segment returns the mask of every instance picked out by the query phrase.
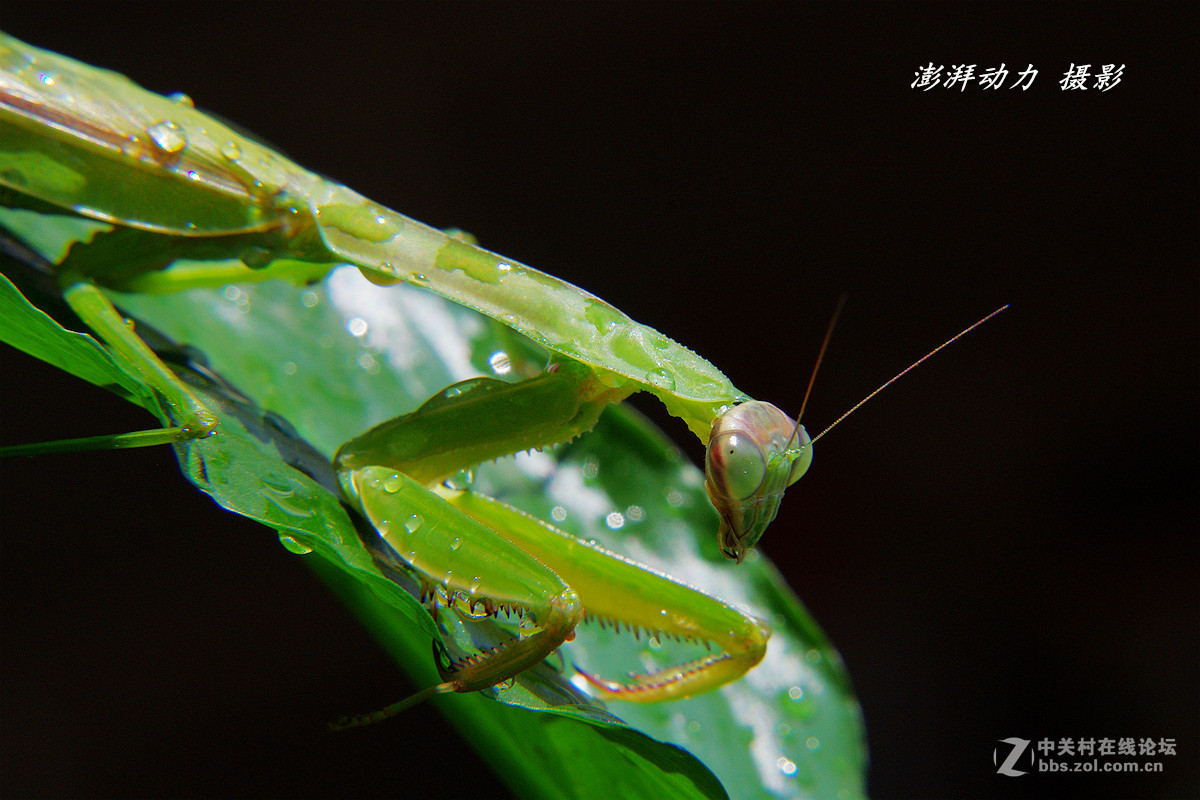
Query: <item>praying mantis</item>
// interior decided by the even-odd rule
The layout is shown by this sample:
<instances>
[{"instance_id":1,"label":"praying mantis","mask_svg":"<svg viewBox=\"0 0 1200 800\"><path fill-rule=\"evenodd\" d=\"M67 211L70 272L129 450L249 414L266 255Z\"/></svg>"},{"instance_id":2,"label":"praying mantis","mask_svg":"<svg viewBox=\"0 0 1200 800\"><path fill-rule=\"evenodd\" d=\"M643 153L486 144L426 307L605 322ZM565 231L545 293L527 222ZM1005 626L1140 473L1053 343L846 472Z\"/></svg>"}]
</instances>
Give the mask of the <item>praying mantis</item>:
<instances>
[{"instance_id":1,"label":"praying mantis","mask_svg":"<svg viewBox=\"0 0 1200 800\"><path fill-rule=\"evenodd\" d=\"M61 254L56 266L64 298L121 361L154 388L175 424L164 429L33 448L149 445L222 436L222 420L131 331L106 295L106 289L146 294L241 282L316 280L337 263L355 264L373 283L403 282L426 289L502 322L549 353L543 370L516 383L477 379L451 386L412 413L393 419L343 444L333 459L345 502L368 521L401 562L419 574L424 593L468 616L515 609L531 621L517 636L453 661L438 660L442 681L423 693L472 692L504 683L539 664L568 640L585 614L708 643L709 655L629 678L584 674L591 693L636 702L667 700L703 693L739 679L762 660L769 636L768 625L739 609L568 536L515 509L464 489L455 477L478 462L571 439L594 427L603 409L640 390L654 395L708 445L706 493L719 513L717 532L724 555L741 562L775 515L784 489L804 474L813 454L807 431L774 406L749 400L706 360L572 285L476 247L465 238L421 225L307 171L195 109L187 99L155 96L110 73L4 39L0 171L7 209L35 214L52 208L103 224L88 243Z\"/></svg>"}]
</instances>

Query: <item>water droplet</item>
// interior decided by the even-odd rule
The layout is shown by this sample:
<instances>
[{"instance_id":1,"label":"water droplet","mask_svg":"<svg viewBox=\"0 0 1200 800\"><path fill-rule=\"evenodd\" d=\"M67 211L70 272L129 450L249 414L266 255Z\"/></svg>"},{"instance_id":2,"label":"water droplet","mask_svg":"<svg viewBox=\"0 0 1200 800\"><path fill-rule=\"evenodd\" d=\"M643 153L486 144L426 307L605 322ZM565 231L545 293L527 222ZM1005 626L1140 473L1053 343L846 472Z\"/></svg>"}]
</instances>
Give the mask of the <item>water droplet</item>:
<instances>
[{"instance_id":1,"label":"water droplet","mask_svg":"<svg viewBox=\"0 0 1200 800\"><path fill-rule=\"evenodd\" d=\"M594 479L598 476L599 468L599 459L594 456L588 456L585 460L582 469L583 475L585 479Z\"/></svg>"},{"instance_id":2,"label":"water droplet","mask_svg":"<svg viewBox=\"0 0 1200 800\"><path fill-rule=\"evenodd\" d=\"M822 654L818 649L814 648L808 650L805 655L806 661L813 665L819 665L822 660Z\"/></svg>"},{"instance_id":3,"label":"water droplet","mask_svg":"<svg viewBox=\"0 0 1200 800\"><path fill-rule=\"evenodd\" d=\"M470 469L464 469L447 478L442 484L453 491L468 491L471 487L474 481L474 471Z\"/></svg>"},{"instance_id":4,"label":"water droplet","mask_svg":"<svg viewBox=\"0 0 1200 800\"><path fill-rule=\"evenodd\" d=\"M795 763L786 757L784 756L780 756L777 761L777 766L782 773L787 776L791 776L795 774L797 768Z\"/></svg>"},{"instance_id":5,"label":"water droplet","mask_svg":"<svg viewBox=\"0 0 1200 800\"><path fill-rule=\"evenodd\" d=\"M663 645L659 639L655 636L651 636L647 641L647 645L650 650L656 651L661 650Z\"/></svg>"},{"instance_id":6,"label":"water droplet","mask_svg":"<svg viewBox=\"0 0 1200 800\"><path fill-rule=\"evenodd\" d=\"M684 501L684 495L678 490L671 489L667 492L666 499L669 506L673 508L678 508L682 506Z\"/></svg>"},{"instance_id":7,"label":"water droplet","mask_svg":"<svg viewBox=\"0 0 1200 800\"><path fill-rule=\"evenodd\" d=\"M387 287L400 283L403 279L391 272L392 268L390 264L386 262L379 265L379 269L368 269L364 268L360 270L362 276L371 283L378 286Z\"/></svg>"},{"instance_id":8,"label":"water droplet","mask_svg":"<svg viewBox=\"0 0 1200 800\"><path fill-rule=\"evenodd\" d=\"M357 363L363 370L369 374L374 375L380 373L380 366L378 360L370 353L361 353L357 359Z\"/></svg>"},{"instance_id":9,"label":"water droplet","mask_svg":"<svg viewBox=\"0 0 1200 800\"><path fill-rule=\"evenodd\" d=\"M646 515L644 511L639 505L630 505L625 512L626 519L632 522L642 521Z\"/></svg>"},{"instance_id":10,"label":"water droplet","mask_svg":"<svg viewBox=\"0 0 1200 800\"><path fill-rule=\"evenodd\" d=\"M383 487L384 491L389 494L394 494L400 490L404 484L403 477L396 473L394 473L384 480Z\"/></svg>"},{"instance_id":11,"label":"water droplet","mask_svg":"<svg viewBox=\"0 0 1200 800\"><path fill-rule=\"evenodd\" d=\"M281 543L288 551L298 555L302 555L313 552L313 548L306 545L289 535L280 534L279 538Z\"/></svg>"},{"instance_id":12,"label":"water droplet","mask_svg":"<svg viewBox=\"0 0 1200 800\"><path fill-rule=\"evenodd\" d=\"M306 308L314 308L319 302L319 298L315 291L307 291L302 294L300 299L302 304Z\"/></svg>"},{"instance_id":13,"label":"water droplet","mask_svg":"<svg viewBox=\"0 0 1200 800\"><path fill-rule=\"evenodd\" d=\"M494 372L499 375L504 375L510 373L512 366L508 354L503 351L495 351L489 358L489 365Z\"/></svg>"},{"instance_id":14,"label":"water droplet","mask_svg":"<svg viewBox=\"0 0 1200 800\"><path fill-rule=\"evenodd\" d=\"M788 696L793 701L798 701L804 698L804 692L802 688L798 686L793 686L788 689Z\"/></svg>"},{"instance_id":15,"label":"water droplet","mask_svg":"<svg viewBox=\"0 0 1200 800\"><path fill-rule=\"evenodd\" d=\"M242 156L242 152L240 147L236 141L228 140L220 146L220 152L222 156L231 161L238 161Z\"/></svg>"},{"instance_id":16,"label":"water droplet","mask_svg":"<svg viewBox=\"0 0 1200 800\"><path fill-rule=\"evenodd\" d=\"M194 108L195 104L192 98L186 94L181 92L174 92L167 95L167 99L173 102L187 107Z\"/></svg>"},{"instance_id":17,"label":"water droplet","mask_svg":"<svg viewBox=\"0 0 1200 800\"><path fill-rule=\"evenodd\" d=\"M820 741L816 736L811 736L806 739L805 746L811 751L817 751L820 747Z\"/></svg>"},{"instance_id":18,"label":"water droplet","mask_svg":"<svg viewBox=\"0 0 1200 800\"><path fill-rule=\"evenodd\" d=\"M45 86L54 86L57 80L55 75L48 73L39 73L38 78Z\"/></svg>"},{"instance_id":19,"label":"water droplet","mask_svg":"<svg viewBox=\"0 0 1200 800\"><path fill-rule=\"evenodd\" d=\"M260 269L270 265L273 261L275 257L271 250L263 247L251 246L245 248L238 254L238 258L248 267L252 269Z\"/></svg>"},{"instance_id":20,"label":"water droplet","mask_svg":"<svg viewBox=\"0 0 1200 800\"><path fill-rule=\"evenodd\" d=\"M449 544L450 551L456 551L461 548L462 543L460 537L454 537ZM447 581L449 578L449 573L447 573Z\"/></svg>"},{"instance_id":21,"label":"water droplet","mask_svg":"<svg viewBox=\"0 0 1200 800\"><path fill-rule=\"evenodd\" d=\"M409 274L406 280L411 284L422 287L430 285L427 277L422 273L413 272Z\"/></svg>"},{"instance_id":22,"label":"water droplet","mask_svg":"<svg viewBox=\"0 0 1200 800\"><path fill-rule=\"evenodd\" d=\"M346 321L346 328L349 333L355 337L360 338L366 334L368 330L368 323L360 317L353 317Z\"/></svg>"},{"instance_id":23,"label":"water droplet","mask_svg":"<svg viewBox=\"0 0 1200 800\"><path fill-rule=\"evenodd\" d=\"M676 384L674 377L665 369L660 368L647 372L644 377L647 383L659 389L667 391L674 391Z\"/></svg>"},{"instance_id":24,"label":"water droplet","mask_svg":"<svg viewBox=\"0 0 1200 800\"><path fill-rule=\"evenodd\" d=\"M625 517L619 512L614 511L608 514L605 519L605 523L608 528L613 530L617 530L623 527L625 523Z\"/></svg>"},{"instance_id":25,"label":"water droplet","mask_svg":"<svg viewBox=\"0 0 1200 800\"><path fill-rule=\"evenodd\" d=\"M689 733L693 734L698 734L701 730L701 723L697 720L692 720L687 723L687 729Z\"/></svg>"},{"instance_id":26,"label":"water droplet","mask_svg":"<svg viewBox=\"0 0 1200 800\"><path fill-rule=\"evenodd\" d=\"M562 506L554 506L551 510L550 515L552 520L561 523L567 519L568 513L566 509Z\"/></svg>"},{"instance_id":27,"label":"water droplet","mask_svg":"<svg viewBox=\"0 0 1200 800\"><path fill-rule=\"evenodd\" d=\"M409 534L415 534L422 526L424 521L422 516L419 514L412 514L404 523L405 528Z\"/></svg>"},{"instance_id":28,"label":"water droplet","mask_svg":"<svg viewBox=\"0 0 1200 800\"><path fill-rule=\"evenodd\" d=\"M289 361L284 363L282 370L285 375L294 375L298 371L298 367L296 363L292 361Z\"/></svg>"},{"instance_id":29,"label":"water droplet","mask_svg":"<svg viewBox=\"0 0 1200 800\"><path fill-rule=\"evenodd\" d=\"M454 598L454 608L461 616L467 619L484 619L490 616L486 608L481 604L476 604L472 609L472 601L470 596L460 591L455 593Z\"/></svg>"},{"instance_id":30,"label":"water droplet","mask_svg":"<svg viewBox=\"0 0 1200 800\"><path fill-rule=\"evenodd\" d=\"M169 154L176 154L182 151L187 145L186 137L177 124L169 120L162 120L148 127L146 131L152 142L162 151Z\"/></svg>"}]
</instances>

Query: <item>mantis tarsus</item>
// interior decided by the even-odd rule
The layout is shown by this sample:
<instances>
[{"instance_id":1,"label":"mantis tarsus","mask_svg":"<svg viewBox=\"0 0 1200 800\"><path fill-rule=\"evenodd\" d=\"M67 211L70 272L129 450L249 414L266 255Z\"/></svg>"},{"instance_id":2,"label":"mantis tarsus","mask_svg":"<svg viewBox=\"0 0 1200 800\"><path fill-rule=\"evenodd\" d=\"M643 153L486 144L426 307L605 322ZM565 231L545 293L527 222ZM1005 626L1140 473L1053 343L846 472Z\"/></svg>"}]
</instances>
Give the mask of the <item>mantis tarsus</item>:
<instances>
[{"instance_id":1,"label":"mantis tarsus","mask_svg":"<svg viewBox=\"0 0 1200 800\"><path fill-rule=\"evenodd\" d=\"M587 675L594 692L617 700L654 701L699 694L736 679L761 661L770 634L766 624L731 606L578 540L503 504L446 483L480 461L568 440L592 428L603 408L641 390L651 392L707 445L706 490L718 513L721 550L740 562L776 514L783 493L811 464L812 443L805 429L774 406L744 397L716 368L684 347L568 283L477 247L466 238L417 223L308 171L197 109L183 95L166 98L145 91L123 78L5 38L0 43L0 182L9 211L73 213L108 225L86 243L59 254L55 269L65 300L118 357L161 395L177 425L167 429L10 449L7 453L150 445L220 434L219 419L131 332L103 289L148 293L275 279L303 282L318 278L336 264L353 263L374 283L409 282L501 321L551 353L545 370L516 384L481 378L447 388L413 413L385 423L343 445L334 459L344 497L440 598L471 613L516 609L533 623L521 635L475 656L440 666L443 682L424 692L473 691L499 684L539 663L571 636L583 613L706 643L711 653L686 664L625 679ZM447 532L442 537L416 536L436 527ZM173 268L183 258L202 267Z\"/></svg>"}]
</instances>

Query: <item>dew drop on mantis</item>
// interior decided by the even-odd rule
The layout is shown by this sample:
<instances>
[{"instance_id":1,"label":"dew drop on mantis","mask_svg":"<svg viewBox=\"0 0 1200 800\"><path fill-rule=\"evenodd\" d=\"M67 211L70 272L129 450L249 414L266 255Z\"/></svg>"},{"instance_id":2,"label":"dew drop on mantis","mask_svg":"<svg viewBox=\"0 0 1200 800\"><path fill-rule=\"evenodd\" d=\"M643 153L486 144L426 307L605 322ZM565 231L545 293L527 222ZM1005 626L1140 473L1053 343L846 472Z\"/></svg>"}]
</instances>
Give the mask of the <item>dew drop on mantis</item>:
<instances>
[{"instance_id":1,"label":"dew drop on mantis","mask_svg":"<svg viewBox=\"0 0 1200 800\"><path fill-rule=\"evenodd\" d=\"M4 199L0 227L50 260L65 300L128 369L161 396L175 424L170 428L6 449L5 455L100 447L144 446L221 435L221 420L139 339L104 291L156 293L268 280L313 281L338 264L352 263L375 283L408 282L497 320L548 351L548 363L540 374L515 382L477 377L438 393L413 412L391 419L341 445L333 460L344 502L369 522L402 562L430 586L436 603L466 608L466 613L515 612L529 622L519 635L464 659L438 661L443 681L418 695L489 688L535 666L571 638L583 615L703 643L709 652L685 664L626 677L586 675L595 692L603 697L642 702L691 696L734 681L761 661L771 632L763 621L710 596L585 542L503 503L446 483L481 462L570 440L592 429L603 410L637 392L650 392L706 444L706 489L719 518L717 533L725 556L740 562L776 515L783 493L811 464L813 442L800 424L772 404L748 399L711 363L583 289L476 246L469 238L420 224L302 167L197 109L184 96L163 97L144 91L125 78L0 37L0 182ZM96 224L95 232L67 248L55 248L38 222L49 213Z\"/></svg>"}]
</instances>

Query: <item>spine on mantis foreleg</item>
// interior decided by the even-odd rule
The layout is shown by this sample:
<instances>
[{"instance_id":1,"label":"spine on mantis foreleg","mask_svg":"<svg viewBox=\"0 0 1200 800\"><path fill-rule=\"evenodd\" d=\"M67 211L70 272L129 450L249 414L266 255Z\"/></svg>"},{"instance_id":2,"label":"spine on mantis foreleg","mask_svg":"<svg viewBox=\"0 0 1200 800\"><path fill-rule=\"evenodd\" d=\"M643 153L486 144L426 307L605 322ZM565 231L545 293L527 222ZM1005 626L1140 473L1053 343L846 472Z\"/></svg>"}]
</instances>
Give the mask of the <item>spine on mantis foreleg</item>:
<instances>
[{"instance_id":1,"label":"spine on mantis foreleg","mask_svg":"<svg viewBox=\"0 0 1200 800\"><path fill-rule=\"evenodd\" d=\"M569 534L504 503L470 492L440 491L449 504L503 534L504 538L549 568L580 595L589 617L602 625L619 625L665 639L674 639L706 646L708 652L690 661L662 667L648 667L646 672L621 678L604 678L580 668L580 673L602 697L639 702L652 702L699 695L738 679L762 660L771 634L767 624L746 613L636 562Z\"/></svg>"}]
</instances>

